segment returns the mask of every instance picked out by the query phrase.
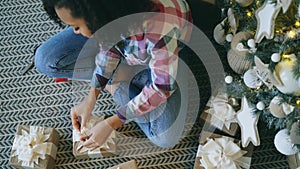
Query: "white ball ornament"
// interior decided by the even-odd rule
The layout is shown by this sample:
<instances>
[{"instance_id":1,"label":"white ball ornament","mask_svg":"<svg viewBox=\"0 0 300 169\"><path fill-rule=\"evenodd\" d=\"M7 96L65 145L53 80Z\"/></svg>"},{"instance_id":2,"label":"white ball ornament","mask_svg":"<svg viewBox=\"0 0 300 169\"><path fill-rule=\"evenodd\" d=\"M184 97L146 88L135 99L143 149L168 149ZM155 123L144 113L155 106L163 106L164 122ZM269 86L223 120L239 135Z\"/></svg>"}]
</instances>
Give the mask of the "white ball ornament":
<instances>
[{"instance_id":1,"label":"white ball ornament","mask_svg":"<svg viewBox=\"0 0 300 169\"><path fill-rule=\"evenodd\" d=\"M294 78L293 67L295 63L295 60L292 58L296 57L293 53L291 56L290 54L290 59L286 59L280 62L276 65L274 73L275 73L275 77L276 75L281 83L282 81L282 85L278 85L276 86L279 91L285 94L289 94L293 95L298 96L300 95L300 88L298 84L298 79L296 79Z\"/></svg>"},{"instance_id":2,"label":"white ball ornament","mask_svg":"<svg viewBox=\"0 0 300 169\"><path fill-rule=\"evenodd\" d=\"M231 42L233 37L233 35L231 34L227 34L226 36L226 40L227 42Z\"/></svg>"},{"instance_id":3,"label":"white ball ornament","mask_svg":"<svg viewBox=\"0 0 300 169\"><path fill-rule=\"evenodd\" d=\"M256 108L259 110L264 110L265 108L265 104L261 101L256 104Z\"/></svg>"},{"instance_id":4,"label":"white ball ornament","mask_svg":"<svg viewBox=\"0 0 300 169\"><path fill-rule=\"evenodd\" d=\"M297 147L291 142L291 139L289 135L288 134L288 130L286 129L282 129L275 135L274 142L276 149L281 153L285 155L293 155L297 153L298 151Z\"/></svg>"},{"instance_id":5,"label":"white ball ornament","mask_svg":"<svg viewBox=\"0 0 300 169\"><path fill-rule=\"evenodd\" d=\"M281 57L279 53L273 53L271 57L271 60L276 63L280 61L281 59Z\"/></svg>"},{"instance_id":6,"label":"white ball ornament","mask_svg":"<svg viewBox=\"0 0 300 169\"><path fill-rule=\"evenodd\" d=\"M254 39L250 39L247 41L247 45L251 48L255 48L255 44L256 46Z\"/></svg>"},{"instance_id":7,"label":"white ball ornament","mask_svg":"<svg viewBox=\"0 0 300 169\"><path fill-rule=\"evenodd\" d=\"M225 82L228 84L232 83L233 81L233 77L231 76L226 76L225 78Z\"/></svg>"}]
</instances>

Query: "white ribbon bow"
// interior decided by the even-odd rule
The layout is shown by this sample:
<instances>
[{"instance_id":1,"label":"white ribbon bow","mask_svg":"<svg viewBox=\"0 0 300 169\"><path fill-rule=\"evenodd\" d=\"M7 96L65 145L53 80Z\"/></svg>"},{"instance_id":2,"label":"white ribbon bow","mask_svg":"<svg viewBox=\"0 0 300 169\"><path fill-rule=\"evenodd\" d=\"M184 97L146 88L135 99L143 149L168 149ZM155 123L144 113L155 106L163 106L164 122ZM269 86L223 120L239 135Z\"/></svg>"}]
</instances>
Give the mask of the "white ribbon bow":
<instances>
[{"instance_id":1,"label":"white ribbon bow","mask_svg":"<svg viewBox=\"0 0 300 169\"><path fill-rule=\"evenodd\" d=\"M236 112L228 102L228 96L225 94L218 94L217 96L209 101L208 106L211 107L208 111L206 112L212 115L211 122L211 123L217 127L217 128L222 129L224 125L229 131L231 123L237 122L236 119Z\"/></svg>"},{"instance_id":2,"label":"white ribbon bow","mask_svg":"<svg viewBox=\"0 0 300 169\"><path fill-rule=\"evenodd\" d=\"M87 123L85 128L81 129L82 131L80 134L74 127L73 132L73 138L74 148L78 154L86 154L91 158L95 158L102 157L102 155L100 149L104 149L109 151L111 148L111 146L109 145L115 144L115 140L114 142L115 136L115 131L112 132L112 133L103 145L96 149L92 151L88 148L83 146L80 141L80 136L85 133L93 127L99 122L105 119L103 116L101 117L92 116L88 122Z\"/></svg>"},{"instance_id":3,"label":"white ribbon bow","mask_svg":"<svg viewBox=\"0 0 300 169\"><path fill-rule=\"evenodd\" d=\"M232 141L234 140L234 139L227 137L220 137L222 138L208 139L207 143L203 145L199 145L198 151L197 153L197 157L200 157L201 166L202 166L206 169L221 169L226 168L231 169L250 168L251 158L249 157L244 157L244 156L247 152L248 151L241 150L240 146Z\"/></svg>"},{"instance_id":4,"label":"white ribbon bow","mask_svg":"<svg viewBox=\"0 0 300 169\"><path fill-rule=\"evenodd\" d=\"M55 159L56 158L56 154L57 148L53 143L45 142L50 138L50 134L44 134L44 128L42 127L34 126L30 126L29 134L26 130L22 130L22 135L16 135L13 145L12 150L16 150L15 151L12 155L12 157L16 156L18 157L18 161L22 161L22 166L34 167L34 164L38 164L38 160L40 159L44 160L46 159L46 155L49 155Z\"/></svg>"}]
</instances>

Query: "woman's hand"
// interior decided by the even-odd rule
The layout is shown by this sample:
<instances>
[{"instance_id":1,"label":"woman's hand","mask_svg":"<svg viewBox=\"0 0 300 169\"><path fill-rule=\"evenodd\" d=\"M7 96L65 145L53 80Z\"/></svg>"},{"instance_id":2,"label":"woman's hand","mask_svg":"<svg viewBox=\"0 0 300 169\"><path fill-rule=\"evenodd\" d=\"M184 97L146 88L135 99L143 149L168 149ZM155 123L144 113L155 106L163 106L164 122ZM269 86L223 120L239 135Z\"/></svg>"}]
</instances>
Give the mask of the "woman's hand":
<instances>
[{"instance_id":1,"label":"woman's hand","mask_svg":"<svg viewBox=\"0 0 300 169\"><path fill-rule=\"evenodd\" d=\"M109 137L113 130L118 128L123 124L120 120L117 115L116 115L109 117L109 118L102 121L97 124L92 128L81 136L80 140L83 142L83 146L84 146L93 150L103 145Z\"/></svg>"},{"instance_id":2,"label":"woman's hand","mask_svg":"<svg viewBox=\"0 0 300 169\"><path fill-rule=\"evenodd\" d=\"M98 96L100 92L97 90L92 88L89 93L81 103L71 108L71 112L72 124L77 131L80 132L81 130L81 128L85 127L90 117L93 110Z\"/></svg>"}]
</instances>

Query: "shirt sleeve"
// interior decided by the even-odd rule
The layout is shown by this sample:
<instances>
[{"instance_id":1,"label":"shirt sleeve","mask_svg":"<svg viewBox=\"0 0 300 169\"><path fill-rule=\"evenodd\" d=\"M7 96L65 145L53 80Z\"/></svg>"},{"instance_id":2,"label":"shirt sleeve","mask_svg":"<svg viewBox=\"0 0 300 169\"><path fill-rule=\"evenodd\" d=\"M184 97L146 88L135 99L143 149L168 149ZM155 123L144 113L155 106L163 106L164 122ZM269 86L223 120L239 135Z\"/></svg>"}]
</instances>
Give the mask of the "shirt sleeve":
<instances>
[{"instance_id":1,"label":"shirt sleeve","mask_svg":"<svg viewBox=\"0 0 300 169\"><path fill-rule=\"evenodd\" d=\"M151 70L151 75L152 83L146 86L142 89L141 93L134 98L125 105L117 110L117 114L123 123L127 123L131 121L136 117L147 113L151 111L159 106L163 103L170 97L174 90L175 78L176 78L178 63L178 36L177 31L173 30L166 35L158 41L150 51L151 58L149 63L149 67Z\"/></svg>"},{"instance_id":2,"label":"shirt sleeve","mask_svg":"<svg viewBox=\"0 0 300 169\"><path fill-rule=\"evenodd\" d=\"M108 82L118 65L120 61L120 53L114 48L111 49L107 51L104 51L102 47L100 45L100 50L96 57L95 61L96 65L90 85L93 89L94 88L101 90L104 89Z\"/></svg>"}]
</instances>

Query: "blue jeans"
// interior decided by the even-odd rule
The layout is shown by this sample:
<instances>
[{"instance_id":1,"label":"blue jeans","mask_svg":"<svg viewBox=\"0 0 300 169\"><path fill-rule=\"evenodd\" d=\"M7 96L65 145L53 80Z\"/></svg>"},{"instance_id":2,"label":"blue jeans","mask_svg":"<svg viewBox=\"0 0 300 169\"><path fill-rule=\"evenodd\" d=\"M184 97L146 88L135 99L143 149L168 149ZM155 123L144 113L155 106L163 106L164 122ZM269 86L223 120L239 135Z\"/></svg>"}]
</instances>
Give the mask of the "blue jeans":
<instances>
[{"instance_id":1,"label":"blue jeans","mask_svg":"<svg viewBox=\"0 0 300 169\"><path fill-rule=\"evenodd\" d=\"M67 28L52 37L42 44L37 50L35 57L35 65L40 72L48 76L53 77L66 78L84 80L91 80L94 68L95 68L95 57L98 50L97 45L94 40L90 40L80 35L74 34L73 29ZM180 102L180 92L178 88L167 101L153 111L135 119L136 122L144 133L152 142L158 146L167 148L168 147L173 147L179 140L184 127L184 124L186 116L186 112L179 112ZM121 82L115 90L114 95L114 99L117 104L122 105L126 104L134 97L140 93L143 87L151 82L151 79L148 71L142 71L136 75L130 83L126 82ZM90 48L84 48L84 45L89 45Z\"/></svg>"},{"instance_id":2,"label":"blue jeans","mask_svg":"<svg viewBox=\"0 0 300 169\"><path fill-rule=\"evenodd\" d=\"M35 56L35 65L38 71L50 77L65 78L81 80L91 80L93 72L95 68L95 58L97 51L97 44L92 40L87 41L88 38L78 35L74 33L72 28L67 28L52 37L43 43L37 50ZM89 50L81 50L84 49L88 49L83 46L85 45L89 45ZM84 43L89 42L86 44Z\"/></svg>"},{"instance_id":3,"label":"blue jeans","mask_svg":"<svg viewBox=\"0 0 300 169\"><path fill-rule=\"evenodd\" d=\"M176 89L172 95L168 98L166 102L162 104L158 107L150 112L144 115L135 118L134 120L137 124L151 141L158 146L164 148L170 148L176 145L180 139L184 128L185 120L187 111L180 111L181 101L181 96L180 91L176 83ZM149 71L148 69L142 71L135 75L133 79L129 82L121 82L116 88L114 92L114 101L118 104L122 106L128 103L132 99L140 93L145 85L149 85L152 81Z\"/></svg>"}]
</instances>

